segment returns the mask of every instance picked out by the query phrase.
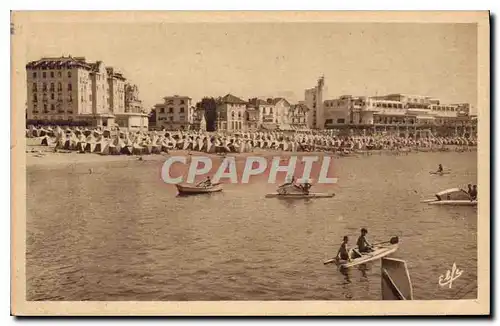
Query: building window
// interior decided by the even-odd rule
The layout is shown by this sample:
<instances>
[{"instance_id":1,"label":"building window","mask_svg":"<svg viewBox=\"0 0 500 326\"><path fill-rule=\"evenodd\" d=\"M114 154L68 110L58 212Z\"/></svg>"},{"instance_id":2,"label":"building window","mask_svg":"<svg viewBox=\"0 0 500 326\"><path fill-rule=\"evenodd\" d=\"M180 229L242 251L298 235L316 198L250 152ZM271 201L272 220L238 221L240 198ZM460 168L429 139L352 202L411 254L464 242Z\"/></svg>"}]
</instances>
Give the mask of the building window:
<instances>
[{"instance_id":1,"label":"building window","mask_svg":"<svg viewBox=\"0 0 500 326\"><path fill-rule=\"evenodd\" d=\"M42 89L43 91L47 91L47 84L45 83L42 84Z\"/></svg>"},{"instance_id":2,"label":"building window","mask_svg":"<svg viewBox=\"0 0 500 326\"><path fill-rule=\"evenodd\" d=\"M169 121L173 121L173 117L169 117Z\"/></svg>"},{"instance_id":3,"label":"building window","mask_svg":"<svg viewBox=\"0 0 500 326\"><path fill-rule=\"evenodd\" d=\"M68 85L68 91L72 91L72 85L70 82Z\"/></svg>"},{"instance_id":4,"label":"building window","mask_svg":"<svg viewBox=\"0 0 500 326\"><path fill-rule=\"evenodd\" d=\"M50 91L53 92L54 92L54 87L55 87L54 83L51 83L50 86Z\"/></svg>"},{"instance_id":5,"label":"building window","mask_svg":"<svg viewBox=\"0 0 500 326\"><path fill-rule=\"evenodd\" d=\"M346 123L345 122L345 119L337 119L337 123L342 124Z\"/></svg>"},{"instance_id":6,"label":"building window","mask_svg":"<svg viewBox=\"0 0 500 326\"><path fill-rule=\"evenodd\" d=\"M180 113L184 113L184 107L181 107L180 109ZM182 102L184 101L180 101ZM183 104L184 103L182 103L182 104Z\"/></svg>"},{"instance_id":7,"label":"building window","mask_svg":"<svg viewBox=\"0 0 500 326\"><path fill-rule=\"evenodd\" d=\"M59 70L58 75L58 77L62 77L62 74Z\"/></svg>"},{"instance_id":8,"label":"building window","mask_svg":"<svg viewBox=\"0 0 500 326\"><path fill-rule=\"evenodd\" d=\"M71 71L68 71L67 75L69 79L70 77L71 79Z\"/></svg>"},{"instance_id":9,"label":"building window","mask_svg":"<svg viewBox=\"0 0 500 326\"><path fill-rule=\"evenodd\" d=\"M43 72L42 74L43 78L46 78L46 72Z\"/></svg>"},{"instance_id":10,"label":"building window","mask_svg":"<svg viewBox=\"0 0 500 326\"><path fill-rule=\"evenodd\" d=\"M37 83L33 83L33 92L37 92Z\"/></svg>"},{"instance_id":11,"label":"building window","mask_svg":"<svg viewBox=\"0 0 500 326\"><path fill-rule=\"evenodd\" d=\"M164 114L165 112L165 108L161 108L160 111L161 114Z\"/></svg>"},{"instance_id":12,"label":"building window","mask_svg":"<svg viewBox=\"0 0 500 326\"><path fill-rule=\"evenodd\" d=\"M55 108L54 104L51 104L51 110L55 110Z\"/></svg>"},{"instance_id":13,"label":"building window","mask_svg":"<svg viewBox=\"0 0 500 326\"><path fill-rule=\"evenodd\" d=\"M185 104L185 101L184 100L180 100L180 104Z\"/></svg>"},{"instance_id":14,"label":"building window","mask_svg":"<svg viewBox=\"0 0 500 326\"><path fill-rule=\"evenodd\" d=\"M58 91L62 91L62 85L59 81L58 86Z\"/></svg>"},{"instance_id":15,"label":"building window","mask_svg":"<svg viewBox=\"0 0 500 326\"><path fill-rule=\"evenodd\" d=\"M266 109L264 106L262 109L262 114L266 114Z\"/></svg>"},{"instance_id":16,"label":"building window","mask_svg":"<svg viewBox=\"0 0 500 326\"><path fill-rule=\"evenodd\" d=\"M51 78L54 78L54 73L52 70L50 73Z\"/></svg>"},{"instance_id":17,"label":"building window","mask_svg":"<svg viewBox=\"0 0 500 326\"><path fill-rule=\"evenodd\" d=\"M169 109L169 113L173 113L173 109L171 106Z\"/></svg>"},{"instance_id":18,"label":"building window","mask_svg":"<svg viewBox=\"0 0 500 326\"><path fill-rule=\"evenodd\" d=\"M33 78L37 78L37 73L35 72L33 72L32 75Z\"/></svg>"},{"instance_id":19,"label":"building window","mask_svg":"<svg viewBox=\"0 0 500 326\"><path fill-rule=\"evenodd\" d=\"M47 106L47 104L44 104L44 113L48 113Z\"/></svg>"},{"instance_id":20,"label":"building window","mask_svg":"<svg viewBox=\"0 0 500 326\"><path fill-rule=\"evenodd\" d=\"M37 102L37 94L33 94L33 102Z\"/></svg>"},{"instance_id":21,"label":"building window","mask_svg":"<svg viewBox=\"0 0 500 326\"><path fill-rule=\"evenodd\" d=\"M54 100L55 96L54 98L54 93L51 93L51 100Z\"/></svg>"}]
</instances>

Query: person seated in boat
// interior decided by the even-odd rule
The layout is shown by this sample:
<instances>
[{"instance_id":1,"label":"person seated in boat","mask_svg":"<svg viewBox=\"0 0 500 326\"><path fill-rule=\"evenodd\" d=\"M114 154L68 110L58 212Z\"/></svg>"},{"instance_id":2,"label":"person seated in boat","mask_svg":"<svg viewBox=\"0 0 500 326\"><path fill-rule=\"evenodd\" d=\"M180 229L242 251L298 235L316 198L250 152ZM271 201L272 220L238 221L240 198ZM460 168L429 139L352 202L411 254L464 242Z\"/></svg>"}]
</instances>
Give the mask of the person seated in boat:
<instances>
[{"instance_id":1,"label":"person seated in boat","mask_svg":"<svg viewBox=\"0 0 500 326\"><path fill-rule=\"evenodd\" d=\"M292 174L292 177L290 181L285 183L280 186L280 188L291 185L295 183L295 178Z\"/></svg>"},{"instance_id":2,"label":"person seated in boat","mask_svg":"<svg viewBox=\"0 0 500 326\"><path fill-rule=\"evenodd\" d=\"M348 240L348 236L344 236L343 239L343 241L337 253L336 258L338 260L351 261L351 260L348 249L347 248Z\"/></svg>"},{"instance_id":3,"label":"person seated in boat","mask_svg":"<svg viewBox=\"0 0 500 326\"><path fill-rule=\"evenodd\" d=\"M209 176L207 176L206 180L205 180L201 182L196 186L200 187L208 187L212 185L211 180Z\"/></svg>"},{"instance_id":4,"label":"person seated in boat","mask_svg":"<svg viewBox=\"0 0 500 326\"><path fill-rule=\"evenodd\" d=\"M471 201L476 200L477 200L477 185L474 185L472 188L471 192L470 193Z\"/></svg>"},{"instance_id":5,"label":"person seated in boat","mask_svg":"<svg viewBox=\"0 0 500 326\"><path fill-rule=\"evenodd\" d=\"M305 194L309 194L309 191L312 186L313 185L308 182L304 182L301 186L302 190Z\"/></svg>"},{"instance_id":6,"label":"person seated in boat","mask_svg":"<svg viewBox=\"0 0 500 326\"><path fill-rule=\"evenodd\" d=\"M368 232L366 228L362 228L360 237L358 238L357 245L358 251L361 253L367 252L371 252L372 251L372 247L368 242L366 239L366 236Z\"/></svg>"},{"instance_id":7,"label":"person seated in boat","mask_svg":"<svg viewBox=\"0 0 500 326\"><path fill-rule=\"evenodd\" d=\"M442 164L439 164L437 172L439 173L443 173L443 168Z\"/></svg>"},{"instance_id":8,"label":"person seated in boat","mask_svg":"<svg viewBox=\"0 0 500 326\"><path fill-rule=\"evenodd\" d=\"M468 184L468 190L467 192L470 198L471 197L472 199L472 193L473 189L472 188L472 184Z\"/></svg>"}]
</instances>

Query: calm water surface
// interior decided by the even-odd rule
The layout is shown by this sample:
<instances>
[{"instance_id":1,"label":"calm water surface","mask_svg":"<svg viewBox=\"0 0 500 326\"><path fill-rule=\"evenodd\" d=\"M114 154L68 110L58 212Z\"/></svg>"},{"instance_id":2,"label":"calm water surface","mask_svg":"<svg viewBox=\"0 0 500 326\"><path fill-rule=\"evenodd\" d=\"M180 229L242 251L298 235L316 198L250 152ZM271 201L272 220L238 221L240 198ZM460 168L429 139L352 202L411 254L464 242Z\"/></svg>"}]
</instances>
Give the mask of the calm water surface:
<instances>
[{"instance_id":1,"label":"calm water surface","mask_svg":"<svg viewBox=\"0 0 500 326\"><path fill-rule=\"evenodd\" d=\"M400 247L394 256L407 261L414 288L414 299L476 298L477 260L477 209L473 207L441 207L422 204L420 200L432 197L436 191L477 182L477 153L413 153L406 156L391 156L347 157L334 161L339 183L328 189L316 187L316 191L333 191L338 195L331 199L288 201L263 198L265 193L274 191L274 186L259 182L248 185L227 185L222 193L203 196L177 198L175 187L161 183L159 172L162 162L146 161L128 161L93 164L94 174L88 174L89 164L52 168L30 167L27 173L27 300L347 300L381 300L380 260L360 269L354 268L345 276L333 266L324 266L322 261L335 255L343 235L348 235L353 246L362 226L369 229L368 239L373 242L387 240L393 236L400 236ZM454 264L464 271L461 277L455 280L451 289L439 287L438 278ZM439 162L454 173L446 176L429 175L429 171L436 169Z\"/></svg>"}]
</instances>

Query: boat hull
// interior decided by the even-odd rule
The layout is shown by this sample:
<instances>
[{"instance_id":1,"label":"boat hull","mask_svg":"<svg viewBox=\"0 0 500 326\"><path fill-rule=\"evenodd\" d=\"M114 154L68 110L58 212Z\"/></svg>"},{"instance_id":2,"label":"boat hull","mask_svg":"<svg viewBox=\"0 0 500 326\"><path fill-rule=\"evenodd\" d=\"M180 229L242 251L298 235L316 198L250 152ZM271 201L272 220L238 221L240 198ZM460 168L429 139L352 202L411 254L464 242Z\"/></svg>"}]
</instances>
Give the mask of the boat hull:
<instances>
[{"instance_id":1,"label":"boat hull","mask_svg":"<svg viewBox=\"0 0 500 326\"><path fill-rule=\"evenodd\" d=\"M191 195L198 194L204 194L209 193L218 192L222 191L222 186L221 184L217 184L210 187L200 187L189 185L183 185L177 184L176 187L180 195L181 194Z\"/></svg>"},{"instance_id":2,"label":"boat hull","mask_svg":"<svg viewBox=\"0 0 500 326\"><path fill-rule=\"evenodd\" d=\"M377 260L382 258L395 252L398 248L397 243L392 245L384 246L380 247L376 247L372 252L367 253L363 253L362 256L351 260L350 262L345 260L339 260L333 259L332 261L342 268L348 268L367 263L371 261ZM328 260L325 264L329 262Z\"/></svg>"},{"instance_id":3,"label":"boat hull","mask_svg":"<svg viewBox=\"0 0 500 326\"><path fill-rule=\"evenodd\" d=\"M413 288L408 269L405 261L394 258L385 257L381 259L382 291L382 300L413 300Z\"/></svg>"},{"instance_id":4,"label":"boat hull","mask_svg":"<svg viewBox=\"0 0 500 326\"><path fill-rule=\"evenodd\" d=\"M293 194L289 194L291 193L285 194L274 193L273 193L266 194L265 198L270 198L291 199L297 199L318 198L331 198L335 196L335 194L324 193L320 193L300 194L301 193Z\"/></svg>"},{"instance_id":5,"label":"boat hull","mask_svg":"<svg viewBox=\"0 0 500 326\"><path fill-rule=\"evenodd\" d=\"M439 205L458 206L477 206L477 201L465 200L433 200L435 201L431 201L427 202L427 204L432 205Z\"/></svg>"}]
</instances>

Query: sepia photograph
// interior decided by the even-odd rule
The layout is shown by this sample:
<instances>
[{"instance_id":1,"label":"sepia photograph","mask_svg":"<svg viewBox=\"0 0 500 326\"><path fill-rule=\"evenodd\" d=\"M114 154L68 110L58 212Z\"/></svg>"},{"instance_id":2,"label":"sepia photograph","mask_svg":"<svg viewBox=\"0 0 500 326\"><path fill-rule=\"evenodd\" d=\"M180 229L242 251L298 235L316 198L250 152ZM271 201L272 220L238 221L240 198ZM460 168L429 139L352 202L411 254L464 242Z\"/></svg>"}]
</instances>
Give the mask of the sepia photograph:
<instances>
[{"instance_id":1,"label":"sepia photograph","mask_svg":"<svg viewBox=\"0 0 500 326\"><path fill-rule=\"evenodd\" d=\"M490 314L490 153L489 12L137 12L15 11L11 13L12 156L12 314L19 315L388 315Z\"/></svg>"}]
</instances>

